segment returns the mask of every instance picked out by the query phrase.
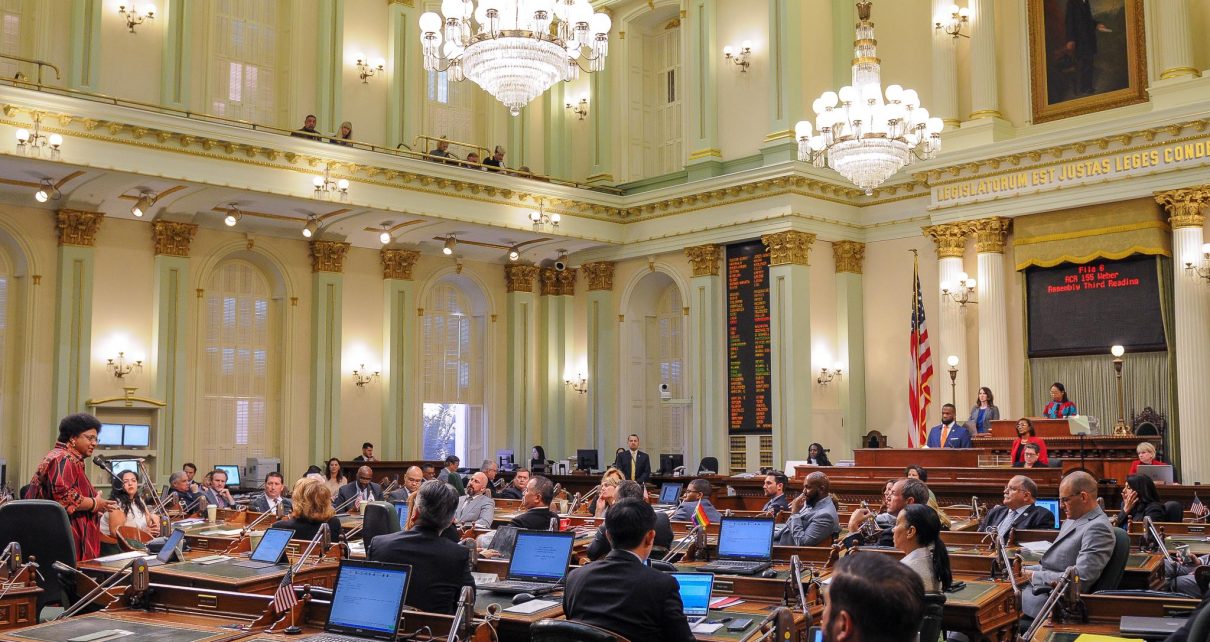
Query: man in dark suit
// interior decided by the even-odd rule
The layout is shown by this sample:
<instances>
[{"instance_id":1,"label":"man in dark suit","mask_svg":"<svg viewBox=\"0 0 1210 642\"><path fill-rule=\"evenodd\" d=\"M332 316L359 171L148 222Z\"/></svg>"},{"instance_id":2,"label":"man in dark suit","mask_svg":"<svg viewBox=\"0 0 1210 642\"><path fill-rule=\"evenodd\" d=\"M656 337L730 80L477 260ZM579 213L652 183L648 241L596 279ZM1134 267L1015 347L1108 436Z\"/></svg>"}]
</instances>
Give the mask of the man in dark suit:
<instances>
[{"instance_id":1,"label":"man in dark suit","mask_svg":"<svg viewBox=\"0 0 1210 642\"><path fill-rule=\"evenodd\" d=\"M458 497L443 481L431 480L423 484L415 495L416 509L415 522L410 530L373 537L367 548L367 557L372 561L412 565L412 574L409 583L413 589L407 592L405 603L422 611L449 614L455 613L459 594L464 586L476 586L470 571L469 549L442 537L440 533L451 524Z\"/></svg>"},{"instance_id":2,"label":"man in dark suit","mask_svg":"<svg viewBox=\"0 0 1210 642\"><path fill-rule=\"evenodd\" d=\"M668 515L662 512L656 512L654 529L655 533L654 546L666 549L670 547L674 537ZM606 533L606 526L602 523L587 550L587 555L589 559L594 561L600 559L609 553L612 548ZM625 480L618 484L616 492L616 501L629 498L646 501L646 493L643 487L635 481Z\"/></svg>"},{"instance_id":3,"label":"man in dark suit","mask_svg":"<svg viewBox=\"0 0 1210 642\"><path fill-rule=\"evenodd\" d=\"M524 495L526 487L530 478L530 472L527 468L521 467L514 472L514 477L511 483L498 494L498 497L502 499L521 499Z\"/></svg>"},{"instance_id":4,"label":"man in dark suit","mask_svg":"<svg viewBox=\"0 0 1210 642\"><path fill-rule=\"evenodd\" d=\"M616 455L613 466L623 474L624 478L642 483L647 483L651 475L650 458L648 454L639 450L640 439L635 433L628 436L628 450L624 450Z\"/></svg>"},{"instance_id":5,"label":"man in dark suit","mask_svg":"<svg viewBox=\"0 0 1210 642\"><path fill-rule=\"evenodd\" d=\"M1068 0L1065 13L1066 52L1074 57L1076 63L1077 81L1076 92L1080 95L1092 94L1095 89L1095 59L1098 52L1097 31L1109 32L1110 30L1094 19L1089 0Z\"/></svg>"},{"instance_id":6,"label":"man in dark suit","mask_svg":"<svg viewBox=\"0 0 1210 642\"><path fill-rule=\"evenodd\" d=\"M333 500L333 505L339 507L356 497L360 500L352 503L347 506L348 512L357 512L361 504L383 499L382 488L380 484L373 482L373 472L369 466L362 466L358 469L356 479L340 488Z\"/></svg>"},{"instance_id":7,"label":"man in dark suit","mask_svg":"<svg viewBox=\"0 0 1210 642\"><path fill-rule=\"evenodd\" d=\"M516 516L510 521L511 525L530 530L551 530L552 519L558 521L558 515L550 510L549 506L554 497L554 485L548 478L539 475L531 478L527 484L525 493L522 498L522 506L526 511Z\"/></svg>"},{"instance_id":8,"label":"man in dark suit","mask_svg":"<svg viewBox=\"0 0 1210 642\"><path fill-rule=\"evenodd\" d=\"M282 497L284 486L284 478L279 472L269 472L266 477L264 484L264 492L250 503L250 510L256 512L279 512L283 515L289 515L292 511L292 503L290 499Z\"/></svg>"},{"instance_id":9,"label":"man in dark suit","mask_svg":"<svg viewBox=\"0 0 1210 642\"><path fill-rule=\"evenodd\" d=\"M911 503L927 505L929 500L929 491L926 484L921 480L913 478L907 478L896 481L887 497L887 512L895 517L907 505ZM868 509L858 507L851 515L848 525L849 535L844 538L843 543L846 548L863 544L860 530L864 522L874 514ZM881 530L876 546L893 547L894 543L893 526Z\"/></svg>"},{"instance_id":10,"label":"man in dark suit","mask_svg":"<svg viewBox=\"0 0 1210 642\"><path fill-rule=\"evenodd\" d=\"M602 628L634 641L645 640L660 640L666 642L687 642L694 639L684 613L677 582L673 577L648 567L644 563L651 551L656 535L654 510L642 499L627 498L616 503L608 511L605 522L606 533L615 546L604 559L573 570L568 576L563 599L563 609L567 619Z\"/></svg>"},{"instance_id":11,"label":"man in dark suit","mask_svg":"<svg viewBox=\"0 0 1210 642\"><path fill-rule=\"evenodd\" d=\"M1029 477L1018 475L1010 479L1003 492L1003 503L988 511L978 529L985 532L994 531L1006 539L1010 529L1054 529L1054 516L1049 509L1035 505L1037 486Z\"/></svg>"},{"instance_id":12,"label":"man in dark suit","mask_svg":"<svg viewBox=\"0 0 1210 642\"><path fill-rule=\"evenodd\" d=\"M374 447L372 443L368 442L364 442L362 446L362 454L354 458L353 461L362 462L368 462L377 461L373 453Z\"/></svg>"},{"instance_id":13,"label":"man in dark suit","mask_svg":"<svg viewBox=\"0 0 1210 642\"><path fill-rule=\"evenodd\" d=\"M784 492L788 479L785 474L776 471L766 475L763 485L764 495L770 499L763 506L762 511L776 515L776 513L789 510L789 503Z\"/></svg>"},{"instance_id":14,"label":"man in dark suit","mask_svg":"<svg viewBox=\"0 0 1210 642\"><path fill-rule=\"evenodd\" d=\"M955 406L947 403L942 406L942 421L939 425L932 427L927 438L927 448L970 448L972 444L970 434L965 427L955 421Z\"/></svg>"}]
</instances>

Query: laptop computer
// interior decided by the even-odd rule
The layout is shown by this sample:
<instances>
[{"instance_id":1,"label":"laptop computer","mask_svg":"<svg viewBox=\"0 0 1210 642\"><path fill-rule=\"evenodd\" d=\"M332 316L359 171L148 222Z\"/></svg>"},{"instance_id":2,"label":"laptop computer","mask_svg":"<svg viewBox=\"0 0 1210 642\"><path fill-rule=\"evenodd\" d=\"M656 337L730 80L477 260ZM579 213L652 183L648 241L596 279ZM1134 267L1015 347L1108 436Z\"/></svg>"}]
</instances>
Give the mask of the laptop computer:
<instances>
[{"instance_id":1,"label":"laptop computer","mask_svg":"<svg viewBox=\"0 0 1210 642\"><path fill-rule=\"evenodd\" d=\"M679 482L664 482L661 487L660 493L657 505L662 506L669 507L677 505L681 496L683 488L683 484Z\"/></svg>"},{"instance_id":2,"label":"laptop computer","mask_svg":"<svg viewBox=\"0 0 1210 642\"><path fill-rule=\"evenodd\" d=\"M1155 617L1133 616L1121 616L1119 629L1123 636L1140 637L1146 639L1162 640L1168 637L1187 622L1187 618L1179 617Z\"/></svg>"},{"instance_id":3,"label":"laptop computer","mask_svg":"<svg viewBox=\"0 0 1210 642\"><path fill-rule=\"evenodd\" d=\"M714 573L671 573L672 577L678 582L679 592L684 612L691 627L705 620L708 614L714 579Z\"/></svg>"},{"instance_id":4,"label":"laptop computer","mask_svg":"<svg viewBox=\"0 0 1210 642\"><path fill-rule=\"evenodd\" d=\"M575 536L574 532L560 532L519 530L516 535L516 541L507 572L507 579L501 582L481 584L478 588L496 593L511 594L543 592L553 591L565 578L570 562Z\"/></svg>"},{"instance_id":5,"label":"laptop computer","mask_svg":"<svg viewBox=\"0 0 1210 642\"><path fill-rule=\"evenodd\" d=\"M340 566L333 589L331 604L323 633L303 638L306 642L354 642L362 640L394 640L398 632L399 624L405 602L405 597L412 566L397 564L345 559L340 562Z\"/></svg>"},{"instance_id":6,"label":"laptop computer","mask_svg":"<svg viewBox=\"0 0 1210 642\"><path fill-rule=\"evenodd\" d=\"M395 508L401 530L406 529L406 524L409 512L407 500L393 500L392 503Z\"/></svg>"},{"instance_id":7,"label":"laptop computer","mask_svg":"<svg viewBox=\"0 0 1210 642\"><path fill-rule=\"evenodd\" d=\"M721 522L719 540L719 558L716 562L700 567L699 571L712 571L730 574L751 575L770 568L772 561L774 518L736 517L724 517Z\"/></svg>"},{"instance_id":8,"label":"laptop computer","mask_svg":"<svg viewBox=\"0 0 1210 642\"><path fill-rule=\"evenodd\" d=\"M1059 501L1057 498L1039 498L1035 500L1035 505L1050 510L1054 518L1054 528L1056 529L1060 528L1061 516Z\"/></svg>"},{"instance_id":9,"label":"laptop computer","mask_svg":"<svg viewBox=\"0 0 1210 642\"><path fill-rule=\"evenodd\" d=\"M285 556L287 545L295 533L294 529L274 528L265 529L264 534L249 559L232 563L236 566L251 568L263 568L280 564Z\"/></svg>"},{"instance_id":10,"label":"laptop computer","mask_svg":"<svg viewBox=\"0 0 1210 642\"><path fill-rule=\"evenodd\" d=\"M162 547L156 556L147 558L146 563L149 567L159 566L173 562L183 560L181 548L185 537L185 532L181 529L174 529L165 541Z\"/></svg>"},{"instance_id":11,"label":"laptop computer","mask_svg":"<svg viewBox=\"0 0 1210 642\"><path fill-rule=\"evenodd\" d=\"M1174 480L1173 471L1173 467L1165 464L1140 464L1137 468L1137 474L1151 478L1154 483L1161 484L1172 484Z\"/></svg>"}]
</instances>

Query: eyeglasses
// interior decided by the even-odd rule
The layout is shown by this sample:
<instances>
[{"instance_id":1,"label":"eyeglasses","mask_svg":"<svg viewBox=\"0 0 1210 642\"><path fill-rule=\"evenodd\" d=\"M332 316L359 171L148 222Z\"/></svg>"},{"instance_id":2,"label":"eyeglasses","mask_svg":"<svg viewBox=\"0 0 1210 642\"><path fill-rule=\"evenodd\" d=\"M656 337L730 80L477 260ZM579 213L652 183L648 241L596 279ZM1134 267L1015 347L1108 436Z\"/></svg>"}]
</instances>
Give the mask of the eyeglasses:
<instances>
[{"instance_id":1,"label":"eyeglasses","mask_svg":"<svg viewBox=\"0 0 1210 642\"><path fill-rule=\"evenodd\" d=\"M81 434L78 438L86 440L92 443L98 443L99 437L95 434L91 435L87 435Z\"/></svg>"}]
</instances>

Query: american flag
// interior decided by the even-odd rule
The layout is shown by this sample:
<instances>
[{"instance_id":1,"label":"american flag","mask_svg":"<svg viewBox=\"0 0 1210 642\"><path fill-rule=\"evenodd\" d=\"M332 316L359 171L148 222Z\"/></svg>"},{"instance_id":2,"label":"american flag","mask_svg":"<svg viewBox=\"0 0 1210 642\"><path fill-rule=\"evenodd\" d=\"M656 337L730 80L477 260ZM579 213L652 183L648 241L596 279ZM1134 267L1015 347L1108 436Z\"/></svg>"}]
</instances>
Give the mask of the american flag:
<instances>
[{"instance_id":1,"label":"american flag","mask_svg":"<svg viewBox=\"0 0 1210 642\"><path fill-rule=\"evenodd\" d=\"M273 597L272 606L275 613L282 614L286 612L298 603L293 587L294 569L292 565L287 571Z\"/></svg>"},{"instance_id":2,"label":"american flag","mask_svg":"<svg viewBox=\"0 0 1210 642\"><path fill-rule=\"evenodd\" d=\"M925 314L919 276L918 256L914 260L912 325L909 343L909 405L912 424L907 436L909 448L924 447L927 439L927 412L931 399L931 388L930 384L933 374L932 360L925 323Z\"/></svg>"}]
</instances>

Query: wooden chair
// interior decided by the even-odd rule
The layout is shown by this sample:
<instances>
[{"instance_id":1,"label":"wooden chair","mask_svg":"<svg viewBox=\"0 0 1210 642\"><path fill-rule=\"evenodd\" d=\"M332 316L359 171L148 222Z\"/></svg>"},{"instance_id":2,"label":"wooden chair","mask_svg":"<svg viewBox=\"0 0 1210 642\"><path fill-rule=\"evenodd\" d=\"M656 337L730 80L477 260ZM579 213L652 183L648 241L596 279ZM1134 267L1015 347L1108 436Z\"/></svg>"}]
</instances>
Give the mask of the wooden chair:
<instances>
[{"instance_id":1,"label":"wooden chair","mask_svg":"<svg viewBox=\"0 0 1210 642\"><path fill-rule=\"evenodd\" d=\"M887 448L887 437L877 430L872 430L865 434L861 439L860 448Z\"/></svg>"}]
</instances>

